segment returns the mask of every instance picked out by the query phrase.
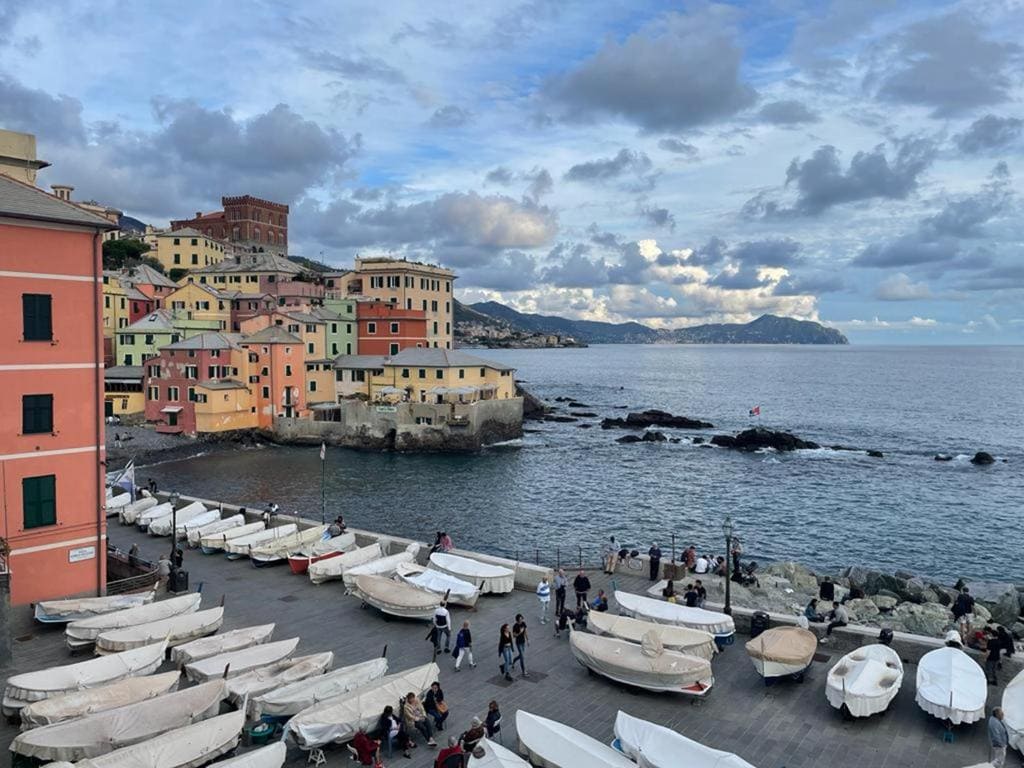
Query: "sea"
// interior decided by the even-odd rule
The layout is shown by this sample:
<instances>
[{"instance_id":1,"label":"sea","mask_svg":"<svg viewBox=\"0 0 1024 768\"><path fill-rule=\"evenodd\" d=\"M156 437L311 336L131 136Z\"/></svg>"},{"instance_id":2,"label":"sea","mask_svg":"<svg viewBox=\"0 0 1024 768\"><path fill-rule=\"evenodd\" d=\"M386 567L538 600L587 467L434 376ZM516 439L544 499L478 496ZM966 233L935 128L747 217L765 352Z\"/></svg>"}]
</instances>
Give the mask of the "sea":
<instances>
[{"instance_id":1,"label":"sea","mask_svg":"<svg viewBox=\"0 0 1024 768\"><path fill-rule=\"evenodd\" d=\"M1024 508L1024 347L750 346L594 345L585 349L467 350L514 367L527 390L557 406L559 414L594 413L573 423L527 422L525 437L470 455L368 453L329 447L322 466L318 448L273 446L218 452L140 469L140 483L152 476L163 489L262 508L275 501L284 513L331 520L340 512L351 526L432 541L436 531L446 531L460 547L548 563L596 562L601 545L613 534L619 544L645 551L656 541L667 554L694 544L703 552L724 553L723 521L730 517L747 556L761 563L793 559L820 571L853 565L906 571L952 584L958 578L1024 582L1022 515ZM628 432L600 429L600 419L652 408L713 422L711 430L661 430L680 442L621 444L615 440ZM826 446L843 445L861 449L744 453L693 443L693 438L736 432L755 425L784 430ZM974 466L968 459L982 449L998 458L992 466ZM586 407L570 408L557 398L571 398ZM867 456L868 449L883 451L883 459Z\"/></svg>"}]
</instances>

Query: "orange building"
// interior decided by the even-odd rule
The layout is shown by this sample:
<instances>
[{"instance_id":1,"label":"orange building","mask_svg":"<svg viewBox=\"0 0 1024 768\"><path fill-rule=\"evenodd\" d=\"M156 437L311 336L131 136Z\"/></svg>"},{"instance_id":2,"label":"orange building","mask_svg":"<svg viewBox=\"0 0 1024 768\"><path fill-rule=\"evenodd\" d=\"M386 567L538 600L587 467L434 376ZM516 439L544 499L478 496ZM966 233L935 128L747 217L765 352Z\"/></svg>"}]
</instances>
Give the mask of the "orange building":
<instances>
[{"instance_id":1,"label":"orange building","mask_svg":"<svg viewBox=\"0 0 1024 768\"><path fill-rule=\"evenodd\" d=\"M272 428L274 417L294 418L301 416L306 409L304 345L300 338L288 332L281 326L272 325L240 340L240 345L247 351L251 382L256 389L257 427L267 429Z\"/></svg>"},{"instance_id":2,"label":"orange building","mask_svg":"<svg viewBox=\"0 0 1024 768\"><path fill-rule=\"evenodd\" d=\"M407 309L389 302L357 302L356 311L358 334L357 348L360 355L394 355L404 349L430 346L428 338L428 323L426 312L418 309Z\"/></svg>"},{"instance_id":3,"label":"orange building","mask_svg":"<svg viewBox=\"0 0 1024 768\"><path fill-rule=\"evenodd\" d=\"M103 594L106 581L102 338L101 319L101 244L105 233L117 227L109 221L25 183L0 175L0 386L4 404L0 411L0 569L9 568L11 603L20 604L70 595Z\"/></svg>"}]
</instances>

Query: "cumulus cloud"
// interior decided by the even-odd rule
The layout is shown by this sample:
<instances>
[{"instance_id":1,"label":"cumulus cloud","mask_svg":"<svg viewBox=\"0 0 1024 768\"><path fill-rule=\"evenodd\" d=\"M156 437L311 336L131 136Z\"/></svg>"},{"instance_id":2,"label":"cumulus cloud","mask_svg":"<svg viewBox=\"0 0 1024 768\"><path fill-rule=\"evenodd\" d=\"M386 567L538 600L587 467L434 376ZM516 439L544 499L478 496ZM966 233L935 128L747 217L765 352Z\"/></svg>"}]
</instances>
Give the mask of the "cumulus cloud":
<instances>
[{"instance_id":1,"label":"cumulus cloud","mask_svg":"<svg viewBox=\"0 0 1024 768\"><path fill-rule=\"evenodd\" d=\"M670 231L675 231L676 225L676 221L675 217L667 208L650 206L641 206L640 213L645 220L654 227L666 229Z\"/></svg>"},{"instance_id":2,"label":"cumulus cloud","mask_svg":"<svg viewBox=\"0 0 1024 768\"><path fill-rule=\"evenodd\" d=\"M966 130L955 137L955 141L960 150L968 154L976 154L1003 149L1018 139L1024 131L1024 120L1018 118L1004 117L988 114L974 121Z\"/></svg>"},{"instance_id":3,"label":"cumulus cloud","mask_svg":"<svg viewBox=\"0 0 1024 768\"><path fill-rule=\"evenodd\" d=\"M762 287L767 281L757 268L749 266L736 267L728 266L720 272L710 281L710 285L733 290L744 290Z\"/></svg>"},{"instance_id":4,"label":"cumulus cloud","mask_svg":"<svg viewBox=\"0 0 1024 768\"><path fill-rule=\"evenodd\" d=\"M7 129L36 134L39 138L60 142L84 143L86 136L86 130L82 117L82 103L77 99L66 95L53 96L41 90L28 88L9 77L0 75L0 125Z\"/></svg>"},{"instance_id":5,"label":"cumulus cloud","mask_svg":"<svg viewBox=\"0 0 1024 768\"><path fill-rule=\"evenodd\" d=\"M876 294L877 298L884 301L897 301L926 300L932 298L931 290L925 282L913 282L910 277L904 273L895 273L881 282L877 287Z\"/></svg>"},{"instance_id":6,"label":"cumulus cloud","mask_svg":"<svg viewBox=\"0 0 1024 768\"><path fill-rule=\"evenodd\" d=\"M653 165L650 159L645 153L633 151L623 148L614 157L595 160L573 165L565 174L564 178L569 181L582 182L603 182L616 179L627 174L641 177L651 171Z\"/></svg>"},{"instance_id":7,"label":"cumulus cloud","mask_svg":"<svg viewBox=\"0 0 1024 768\"><path fill-rule=\"evenodd\" d=\"M788 275L779 281L772 291L775 296L819 296L823 294L839 292L845 289L846 285L843 276L834 272L829 273L817 273L800 277L793 275Z\"/></svg>"},{"instance_id":8,"label":"cumulus cloud","mask_svg":"<svg viewBox=\"0 0 1024 768\"><path fill-rule=\"evenodd\" d=\"M468 288L480 288L501 291L521 291L533 287L538 281L536 258L518 250L509 250L497 254L483 263L471 265L459 271L459 284Z\"/></svg>"},{"instance_id":9,"label":"cumulus cloud","mask_svg":"<svg viewBox=\"0 0 1024 768\"><path fill-rule=\"evenodd\" d=\"M799 263L803 260L799 256L800 244L791 239L770 239L742 242L728 253L729 257L745 265L774 267L782 267Z\"/></svg>"},{"instance_id":10,"label":"cumulus cloud","mask_svg":"<svg viewBox=\"0 0 1024 768\"><path fill-rule=\"evenodd\" d=\"M466 125L472 121L472 114L468 111L461 108L455 105L446 105L436 110L432 115L428 122L428 126L434 129L447 130L456 129Z\"/></svg>"},{"instance_id":11,"label":"cumulus cloud","mask_svg":"<svg viewBox=\"0 0 1024 768\"><path fill-rule=\"evenodd\" d=\"M757 113L760 120L766 123L783 126L791 126L808 123L814 123L820 121L820 116L806 106L803 102L796 100L782 100L765 104Z\"/></svg>"},{"instance_id":12,"label":"cumulus cloud","mask_svg":"<svg viewBox=\"0 0 1024 768\"><path fill-rule=\"evenodd\" d=\"M680 139L670 137L659 140L658 147L663 150L675 154L688 161L696 160L699 155L699 151L696 146Z\"/></svg>"}]
</instances>

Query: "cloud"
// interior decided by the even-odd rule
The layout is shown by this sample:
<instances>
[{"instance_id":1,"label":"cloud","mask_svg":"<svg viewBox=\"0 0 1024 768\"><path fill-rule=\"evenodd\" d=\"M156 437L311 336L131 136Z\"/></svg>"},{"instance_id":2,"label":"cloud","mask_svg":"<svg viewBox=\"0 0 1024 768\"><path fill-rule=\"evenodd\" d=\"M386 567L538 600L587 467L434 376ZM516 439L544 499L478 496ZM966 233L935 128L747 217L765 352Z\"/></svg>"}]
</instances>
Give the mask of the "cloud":
<instances>
[{"instance_id":1,"label":"cloud","mask_svg":"<svg viewBox=\"0 0 1024 768\"><path fill-rule=\"evenodd\" d=\"M923 282L913 282L909 276L901 272L892 275L881 282L878 286L876 292L876 298L885 301L895 301L926 300L932 298L932 294L928 285Z\"/></svg>"},{"instance_id":2,"label":"cloud","mask_svg":"<svg viewBox=\"0 0 1024 768\"><path fill-rule=\"evenodd\" d=\"M609 282L608 266L602 258L591 259L586 256L586 246L569 249L562 246L555 248L549 256L556 259L561 257L561 261L547 268L542 275L543 281L560 288L593 288L605 285Z\"/></svg>"},{"instance_id":3,"label":"cloud","mask_svg":"<svg viewBox=\"0 0 1024 768\"><path fill-rule=\"evenodd\" d=\"M780 296L796 296L811 295L818 296L822 294L839 292L846 288L845 279L839 274L833 272L814 274L802 277L787 275L774 287L773 295Z\"/></svg>"},{"instance_id":4,"label":"cloud","mask_svg":"<svg viewBox=\"0 0 1024 768\"><path fill-rule=\"evenodd\" d=\"M36 134L40 138L63 143L67 142L80 143L85 141L86 131L82 117L83 105L78 99L63 95L55 97L41 90L27 88L11 78L0 75L0 126L7 129Z\"/></svg>"},{"instance_id":5,"label":"cloud","mask_svg":"<svg viewBox=\"0 0 1024 768\"><path fill-rule=\"evenodd\" d=\"M459 128L470 123L473 117L471 113L455 105L446 105L436 110L433 114L428 122L428 126L434 129L447 130Z\"/></svg>"},{"instance_id":6,"label":"cloud","mask_svg":"<svg viewBox=\"0 0 1024 768\"><path fill-rule=\"evenodd\" d=\"M406 82L405 75L399 70L380 58L371 56L344 56L326 51L314 51L299 49L298 52L302 60L311 68L353 80L367 80L393 84L402 84Z\"/></svg>"},{"instance_id":7,"label":"cloud","mask_svg":"<svg viewBox=\"0 0 1024 768\"><path fill-rule=\"evenodd\" d=\"M651 132L679 130L728 118L753 104L757 94L740 77L742 53L730 24L732 12L718 5L688 15L670 14L644 27L621 42L610 39L592 56L574 70L548 83L548 96L561 107L564 119L574 121L590 121L606 117L621 118Z\"/></svg>"},{"instance_id":8,"label":"cloud","mask_svg":"<svg viewBox=\"0 0 1024 768\"><path fill-rule=\"evenodd\" d=\"M1004 148L1018 139L1024 131L1024 120L1018 118L1004 117L988 114L973 122L966 131L955 136L954 140L962 152L969 154L977 154Z\"/></svg>"},{"instance_id":9,"label":"cloud","mask_svg":"<svg viewBox=\"0 0 1024 768\"><path fill-rule=\"evenodd\" d=\"M933 329L939 327L939 323L936 319L914 316L905 320L882 320L876 316L869 320L855 319L844 321L831 321L831 325L843 331L907 331L921 329Z\"/></svg>"},{"instance_id":10,"label":"cloud","mask_svg":"<svg viewBox=\"0 0 1024 768\"><path fill-rule=\"evenodd\" d=\"M781 267L799 263L803 260L799 256L800 244L790 239L770 239L742 242L728 254L730 258L747 265L756 266Z\"/></svg>"},{"instance_id":11,"label":"cloud","mask_svg":"<svg viewBox=\"0 0 1024 768\"><path fill-rule=\"evenodd\" d=\"M710 238L706 243L693 251L687 259L687 263L699 266L710 266L721 263L725 259L728 247L726 242L719 237L715 236Z\"/></svg>"},{"instance_id":12,"label":"cloud","mask_svg":"<svg viewBox=\"0 0 1024 768\"><path fill-rule=\"evenodd\" d=\"M820 122L820 116L809 108L802 102L795 100L782 100L765 104L757 113L761 121L779 126L792 126L807 123Z\"/></svg>"},{"instance_id":13,"label":"cloud","mask_svg":"<svg viewBox=\"0 0 1024 768\"><path fill-rule=\"evenodd\" d=\"M1009 185L1009 170L1004 163L999 163L994 170L990 182L985 185L981 192L958 199L948 201L939 213L924 220L921 226L922 236L935 239L947 236L962 238L975 238L983 236L982 227L1005 210L1012 196L1012 191Z\"/></svg>"},{"instance_id":14,"label":"cloud","mask_svg":"<svg viewBox=\"0 0 1024 768\"><path fill-rule=\"evenodd\" d=\"M669 137L659 140L658 147L662 150L676 154L689 161L696 160L699 154L698 148L692 144L676 138Z\"/></svg>"},{"instance_id":15,"label":"cloud","mask_svg":"<svg viewBox=\"0 0 1024 768\"><path fill-rule=\"evenodd\" d=\"M670 231L675 231L676 225L676 220L674 215L666 208L644 206L640 208L640 212L644 219L653 226L659 228L664 228Z\"/></svg>"},{"instance_id":16,"label":"cloud","mask_svg":"<svg viewBox=\"0 0 1024 768\"><path fill-rule=\"evenodd\" d=\"M717 274L708 284L731 290L745 290L763 287L767 281L757 268L749 266L727 267Z\"/></svg>"},{"instance_id":17,"label":"cloud","mask_svg":"<svg viewBox=\"0 0 1024 768\"><path fill-rule=\"evenodd\" d=\"M488 289L499 291L519 291L528 289L536 285L538 279L537 270L537 263L535 258L518 250L503 251L484 263L463 268L458 274L460 286Z\"/></svg>"},{"instance_id":18,"label":"cloud","mask_svg":"<svg viewBox=\"0 0 1024 768\"><path fill-rule=\"evenodd\" d=\"M603 182L616 179L626 174L630 174L641 177L652 169L653 165L650 159L645 153L632 151L624 148L615 157L596 160L574 165L566 172L564 178L569 181L582 182Z\"/></svg>"},{"instance_id":19,"label":"cloud","mask_svg":"<svg viewBox=\"0 0 1024 768\"><path fill-rule=\"evenodd\" d=\"M901 236L888 242L869 244L852 262L855 266L884 268L889 267L906 267L938 262L947 262L957 257L961 252L960 245L953 238L931 241L925 240L915 234Z\"/></svg>"},{"instance_id":20,"label":"cloud","mask_svg":"<svg viewBox=\"0 0 1024 768\"><path fill-rule=\"evenodd\" d=\"M526 192L527 196L532 200L537 201L544 195L550 193L553 189L554 185L552 177L549 171L543 168L534 168L530 173L524 174L524 178L530 182Z\"/></svg>"},{"instance_id":21,"label":"cloud","mask_svg":"<svg viewBox=\"0 0 1024 768\"><path fill-rule=\"evenodd\" d=\"M485 181L491 183L507 186L511 184L513 177L512 171L502 165L493 169L486 174Z\"/></svg>"}]
</instances>

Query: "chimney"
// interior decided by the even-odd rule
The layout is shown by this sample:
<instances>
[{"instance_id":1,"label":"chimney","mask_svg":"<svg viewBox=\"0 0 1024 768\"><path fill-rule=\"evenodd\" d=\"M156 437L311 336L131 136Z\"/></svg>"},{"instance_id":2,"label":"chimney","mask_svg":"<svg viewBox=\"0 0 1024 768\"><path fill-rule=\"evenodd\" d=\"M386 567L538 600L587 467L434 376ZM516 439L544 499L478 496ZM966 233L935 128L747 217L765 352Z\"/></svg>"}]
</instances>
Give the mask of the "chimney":
<instances>
[{"instance_id":1,"label":"chimney","mask_svg":"<svg viewBox=\"0 0 1024 768\"><path fill-rule=\"evenodd\" d=\"M59 199L66 202L71 202L71 194L75 187L68 185L51 185L51 189L53 190L53 194Z\"/></svg>"}]
</instances>

